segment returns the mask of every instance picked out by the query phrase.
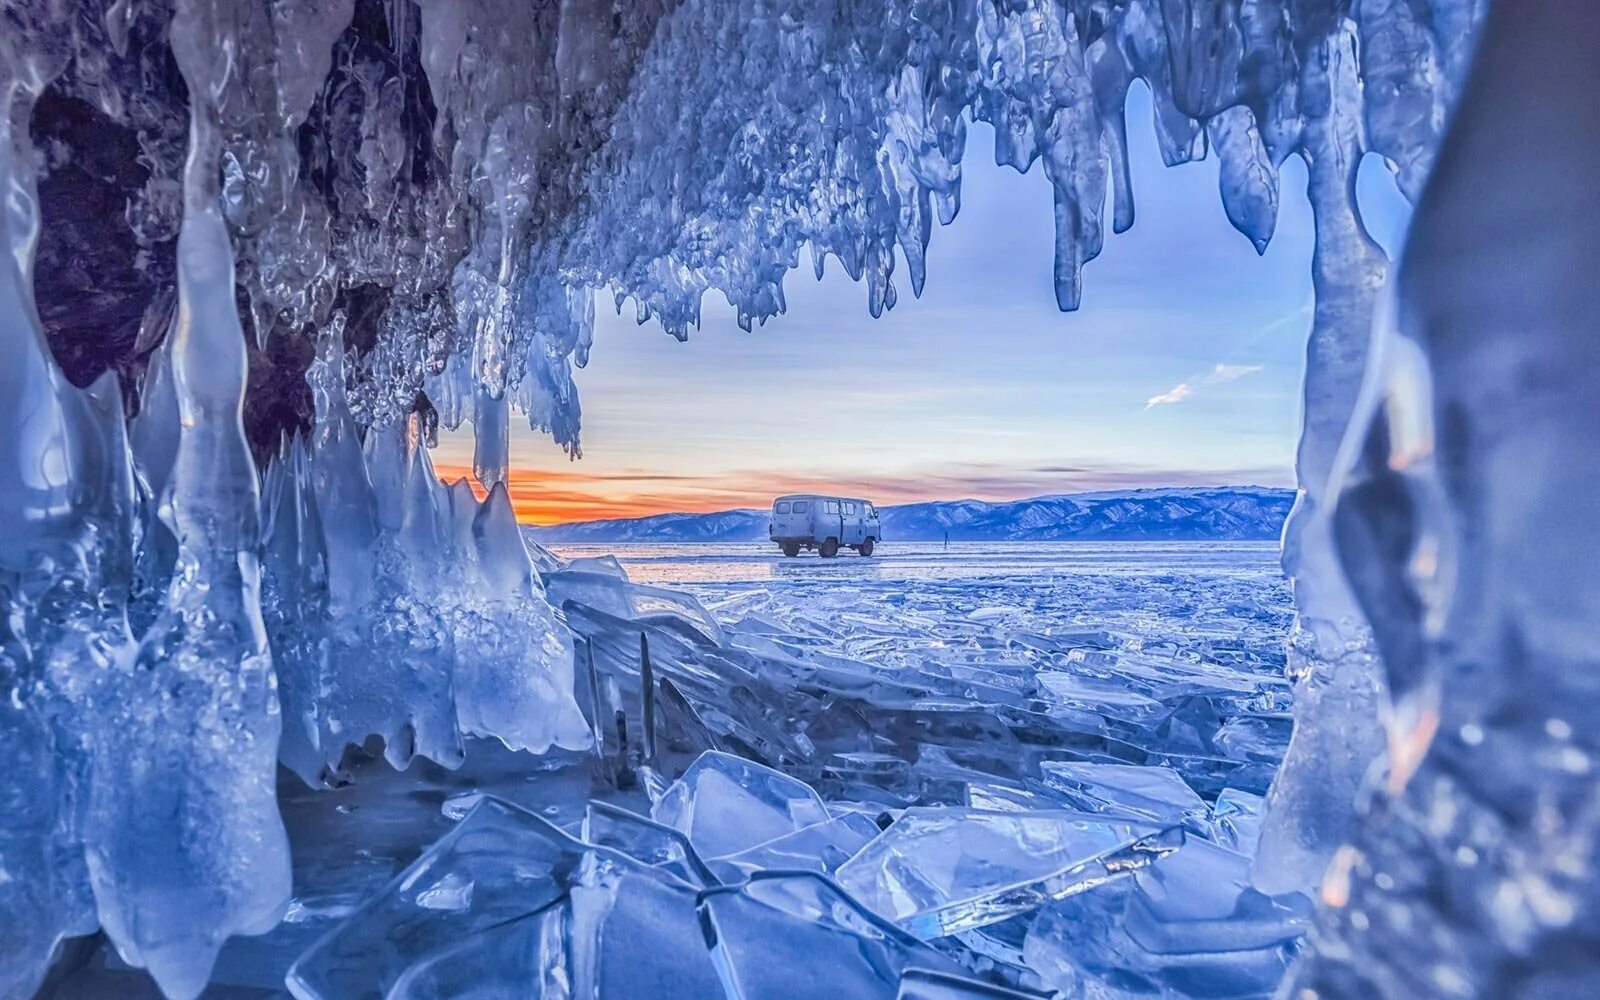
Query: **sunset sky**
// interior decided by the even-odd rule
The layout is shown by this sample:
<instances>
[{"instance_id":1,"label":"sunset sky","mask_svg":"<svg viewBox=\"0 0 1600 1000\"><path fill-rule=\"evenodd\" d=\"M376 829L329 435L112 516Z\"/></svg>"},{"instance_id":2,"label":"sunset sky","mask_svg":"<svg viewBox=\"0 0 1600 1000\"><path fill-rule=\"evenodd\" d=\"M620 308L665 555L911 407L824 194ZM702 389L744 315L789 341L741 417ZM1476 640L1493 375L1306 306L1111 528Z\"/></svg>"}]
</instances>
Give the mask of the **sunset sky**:
<instances>
[{"instance_id":1,"label":"sunset sky","mask_svg":"<svg viewBox=\"0 0 1600 1000\"><path fill-rule=\"evenodd\" d=\"M1312 227L1302 164L1286 164L1277 234L1264 259L1227 222L1220 204L1215 160L1167 170L1159 160L1142 89L1128 101L1138 223L1085 268L1083 307L1071 315L1056 310L1052 285L1052 213L1049 187L1038 166L1025 175L992 165L992 132L981 124L970 129L959 218L933 234L923 298L912 297L902 260L895 273L900 303L878 321L867 315L865 286L852 283L832 259L821 283L804 266L785 282L789 312L746 334L721 296L705 302L705 325L684 343L600 306L591 363L575 375L582 402L582 460L570 461L548 437L518 425L513 438L511 492L521 518L536 523L764 506L784 492L833 491L868 496L882 504L967 497L998 499L1119 487L1220 484L1291 485L1304 343L1310 320ZM1383 166L1369 157L1358 190L1373 236L1393 251L1408 213ZM447 479L471 467L471 427L442 436L434 461Z\"/></svg>"}]
</instances>

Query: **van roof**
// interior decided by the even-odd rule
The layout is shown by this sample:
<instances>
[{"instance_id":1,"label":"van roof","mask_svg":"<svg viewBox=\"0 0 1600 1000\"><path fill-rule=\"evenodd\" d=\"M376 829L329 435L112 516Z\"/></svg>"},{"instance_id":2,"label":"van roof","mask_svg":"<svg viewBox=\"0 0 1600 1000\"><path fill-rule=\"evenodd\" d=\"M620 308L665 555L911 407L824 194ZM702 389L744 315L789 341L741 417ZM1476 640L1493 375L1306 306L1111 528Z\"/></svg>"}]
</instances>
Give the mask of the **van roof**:
<instances>
[{"instance_id":1,"label":"van roof","mask_svg":"<svg viewBox=\"0 0 1600 1000\"><path fill-rule=\"evenodd\" d=\"M872 501L857 497L816 494L792 494L776 497L773 502L800 500L831 500L848 501L864 503L872 503Z\"/></svg>"}]
</instances>

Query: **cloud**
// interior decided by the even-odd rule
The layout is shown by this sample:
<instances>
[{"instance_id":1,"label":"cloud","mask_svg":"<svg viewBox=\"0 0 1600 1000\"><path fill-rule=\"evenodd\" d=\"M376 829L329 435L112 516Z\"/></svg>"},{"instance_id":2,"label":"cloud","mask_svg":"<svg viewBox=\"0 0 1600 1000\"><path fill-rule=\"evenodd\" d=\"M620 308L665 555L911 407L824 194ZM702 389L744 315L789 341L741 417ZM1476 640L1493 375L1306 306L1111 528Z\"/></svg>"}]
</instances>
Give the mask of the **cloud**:
<instances>
[{"instance_id":1,"label":"cloud","mask_svg":"<svg viewBox=\"0 0 1600 1000\"><path fill-rule=\"evenodd\" d=\"M1234 365L1219 363L1210 369L1201 372L1178 384L1168 391L1149 398L1145 407L1146 411L1158 405L1174 405L1190 397L1197 388L1211 386L1233 381L1263 369L1263 365Z\"/></svg>"},{"instance_id":2,"label":"cloud","mask_svg":"<svg viewBox=\"0 0 1600 1000\"><path fill-rule=\"evenodd\" d=\"M1217 383L1231 381L1251 373L1263 370L1263 365L1231 365L1219 363L1211 370L1211 383Z\"/></svg>"},{"instance_id":3,"label":"cloud","mask_svg":"<svg viewBox=\"0 0 1600 1000\"><path fill-rule=\"evenodd\" d=\"M1187 382L1181 382L1168 391L1149 398L1145 409L1149 409L1159 405L1173 405L1189 397L1193 391L1193 386Z\"/></svg>"}]
</instances>

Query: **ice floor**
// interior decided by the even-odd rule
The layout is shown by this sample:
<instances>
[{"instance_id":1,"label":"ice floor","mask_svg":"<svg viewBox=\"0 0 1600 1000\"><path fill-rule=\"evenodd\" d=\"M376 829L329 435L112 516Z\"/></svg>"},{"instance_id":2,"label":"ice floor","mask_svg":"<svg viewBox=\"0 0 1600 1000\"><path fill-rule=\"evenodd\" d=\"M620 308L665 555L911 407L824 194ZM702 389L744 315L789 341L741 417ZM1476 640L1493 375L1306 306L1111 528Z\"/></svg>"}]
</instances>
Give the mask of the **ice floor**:
<instances>
[{"instance_id":1,"label":"ice floor","mask_svg":"<svg viewBox=\"0 0 1600 1000\"><path fill-rule=\"evenodd\" d=\"M397 774L377 759L356 762L350 787L313 792L285 771L279 795L294 846L296 894L278 930L226 946L208 997L282 996L289 971L299 996L805 997L1161 996L1248 997L1271 992L1305 928L1306 900L1258 895L1245 884L1265 790L1289 737L1289 692L1282 679L1282 642L1292 611L1272 544L886 545L875 558L785 559L755 544L559 549L542 561L547 592L579 639L579 701L595 724L597 752L532 758L480 740L454 773L422 761ZM84 941L45 992L63 997L156 995L98 941ZM832 972L797 987L783 972L826 959Z\"/></svg>"},{"instance_id":2,"label":"ice floor","mask_svg":"<svg viewBox=\"0 0 1600 1000\"><path fill-rule=\"evenodd\" d=\"M828 582L871 588L879 584L919 581L976 580L999 581L1028 580L1047 589L1069 583L1068 577L1194 578L1208 586L1224 576L1249 580L1267 589L1285 623L1290 613L1288 593L1279 568L1280 553L1276 542L952 542L947 547L939 542L883 542L872 557L861 557L847 550L831 560L810 552L788 559L768 542L552 545L550 551L566 559L614 556L634 582L687 589L698 594L702 585L782 581L797 583Z\"/></svg>"},{"instance_id":3,"label":"ice floor","mask_svg":"<svg viewBox=\"0 0 1600 1000\"><path fill-rule=\"evenodd\" d=\"M956 658L1041 671L1071 648L1060 637L1074 633L1094 633L1092 645L1155 656L1182 651L1181 660L1276 678L1283 672L1283 638L1293 614L1275 543L958 543L946 547L937 543L887 543L868 559L847 552L828 560L809 552L791 560L763 544L569 545L552 550L568 560L614 555L631 580L692 593L728 627L761 630L763 618L773 619L800 641L871 662L912 664L915 657Z\"/></svg>"}]
</instances>

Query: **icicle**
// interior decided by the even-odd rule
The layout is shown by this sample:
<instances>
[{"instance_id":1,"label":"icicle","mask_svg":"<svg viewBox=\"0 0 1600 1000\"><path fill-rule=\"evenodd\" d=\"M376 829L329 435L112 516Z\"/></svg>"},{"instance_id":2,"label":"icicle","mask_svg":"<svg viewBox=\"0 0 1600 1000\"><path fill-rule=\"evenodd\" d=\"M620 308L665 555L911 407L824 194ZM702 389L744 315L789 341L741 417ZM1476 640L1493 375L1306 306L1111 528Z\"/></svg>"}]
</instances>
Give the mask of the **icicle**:
<instances>
[{"instance_id":1,"label":"icicle","mask_svg":"<svg viewBox=\"0 0 1600 1000\"><path fill-rule=\"evenodd\" d=\"M169 996L198 996L221 944L232 934L261 934L276 924L290 889L288 847L275 798L279 708L259 603L257 478L240 420L245 380L245 342L235 303L232 249L220 210L217 180L221 141L213 98L229 70L216 45L219 10L181 3L173 34L174 50L192 95L190 149L184 184L184 212L178 247L178 317L165 346L181 421L163 513L177 541L177 566L164 608L141 642L136 669L120 685L121 712L104 723L117 737L97 744L87 837L91 870L103 925L125 958L146 967Z\"/></svg>"},{"instance_id":2,"label":"icicle","mask_svg":"<svg viewBox=\"0 0 1600 1000\"><path fill-rule=\"evenodd\" d=\"M1356 7L1363 40L1360 52L1366 132L1372 148L1397 165L1397 179L1402 193L1415 201L1429 172L1444 124L1447 95L1441 81L1434 45L1417 18L1416 7L1401 0L1360 0Z\"/></svg>"},{"instance_id":3,"label":"icicle","mask_svg":"<svg viewBox=\"0 0 1600 1000\"><path fill-rule=\"evenodd\" d=\"M507 480L509 473L509 401L503 397L496 399L480 388L475 398L473 427L475 440L474 461L474 476L485 489Z\"/></svg>"},{"instance_id":4,"label":"icicle","mask_svg":"<svg viewBox=\"0 0 1600 1000\"><path fill-rule=\"evenodd\" d=\"M1356 73L1354 38L1348 27L1329 37L1308 71L1304 87L1315 104L1306 121L1304 154L1309 170L1309 194L1318 227L1313 272L1317 299L1307 354L1302 433L1296 470L1302 489L1285 530L1283 564L1294 588L1298 615L1289 647L1289 674L1295 682L1296 725L1290 749L1269 797L1270 809L1253 875L1256 884L1268 894L1304 890L1316 882L1352 829L1354 801L1362 779L1382 748L1376 718L1381 682L1369 632L1337 566L1328 504L1336 453L1351 414L1365 364L1374 304L1385 279L1387 261L1362 226L1353 191L1361 154L1360 86Z\"/></svg>"},{"instance_id":5,"label":"icicle","mask_svg":"<svg viewBox=\"0 0 1600 1000\"><path fill-rule=\"evenodd\" d=\"M302 439L298 435L268 469L268 487L263 490L263 514L269 525L262 560L262 610L277 677L283 716L283 731L279 751L280 760L310 786L317 787L332 780L324 744L329 727L324 717L327 707L318 696L329 681L327 557L317 509L310 496L310 462Z\"/></svg>"},{"instance_id":6,"label":"icicle","mask_svg":"<svg viewBox=\"0 0 1600 1000\"><path fill-rule=\"evenodd\" d=\"M1094 41L1087 55L1102 133L1110 163L1114 199L1113 230L1119 234L1128 231L1134 223L1135 205L1128 154L1125 104L1127 91L1132 79L1124 54L1111 34Z\"/></svg>"},{"instance_id":7,"label":"icicle","mask_svg":"<svg viewBox=\"0 0 1600 1000\"><path fill-rule=\"evenodd\" d=\"M1252 113L1244 106L1237 106L1220 113L1207 124L1211 144L1217 151L1221 167L1221 194L1224 208L1232 225L1250 240L1260 254L1264 254L1274 232L1278 208L1278 182L1277 171L1263 144Z\"/></svg>"},{"instance_id":8,"label":"icicle","mask_svg":"<svg viewBox=\"0 0 1600 1000\"><path fill-rule=\"evenodd\" d=\"M132 652L124 614L131 584L131 482L120 400L114 377L103 377L85 393L68 383L50 355L34 301L34 260L40 225L34 151L27 133L37 95L65 68L60 52L47 44L46 32L61 30L41 11L8 11L7 36L0 44L0 513L7 521L0 538L0 761L0 956L0 995L31 996L61 939L94 931L95 913L84 852L82 804L88 779L87 747L98 731L102 675L125 669Z\"/></svg>"}]
</instances>

